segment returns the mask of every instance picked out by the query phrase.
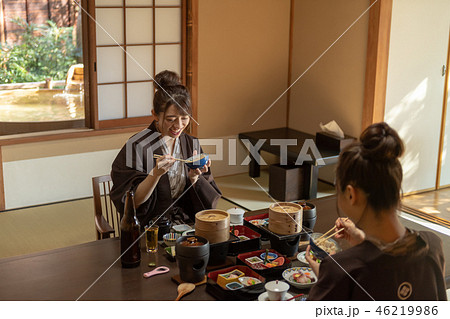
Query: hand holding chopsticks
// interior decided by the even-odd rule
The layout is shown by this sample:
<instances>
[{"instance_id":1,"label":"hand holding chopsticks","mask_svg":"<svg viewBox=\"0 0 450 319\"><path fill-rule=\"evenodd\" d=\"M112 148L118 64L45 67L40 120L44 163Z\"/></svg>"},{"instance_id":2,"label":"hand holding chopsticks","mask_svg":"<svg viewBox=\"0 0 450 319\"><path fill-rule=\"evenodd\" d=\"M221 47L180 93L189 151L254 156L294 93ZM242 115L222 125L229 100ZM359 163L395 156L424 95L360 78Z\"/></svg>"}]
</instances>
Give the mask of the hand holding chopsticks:
<instances>
[{"instance_id":1,"label":"hand holding chopsticks","mask_svg":"<svg viewBox=\"0 0 450 319\"><path fill-rule=\"evenodd\" d=\"M350 244L350 245L354 246L362 242L365 238L365 233L361 229L357 228L353 222L347 218L339 218L336 226L323 235L314 241L317 245L321 244L332 236L339 234L336 238L341 238L347 240ZM324 237L338 227L341 228L330 236ZM345 232L340 232L345 229Z\"/></svg>"},{"instance_id":2,"label":"hand holding chopsticks","mask_svg":"<svg viewBox=\"0 0 450 319\"><path fill-rule=\"evenodd\" d=\"M330 238L344 230L344 228L342 228L337 231L333 233L327 237L319 240L316 240L316 245L319 245L323 243ZM335 227L332 229L335 229L336 225ZM323 237L322 235L321 237Z\"/></svg>"},{"instance_id":3,"label":"hand holding chopsticks","mask_svg":"<svg viewBox=\"0 0 450 319\"><path fill-rule=\"evenodd\" d=\"M185 162L189 162L188 160L176 158L172 158L175 160ZM159 158L163 156L163 155L154 154L153 157L154 158Z\"/></svg>"},{"instance_id":4,"label":"hand holding chopsticks","mask_svg":"<svg viewBox=\"0 0 450 319\"><path fill-rule=\"evenodd\" d=\"M335 224L335 226L321 236L315 240L315 243L318 245L324 242L328 239L337 234L346 228L342 228L324 239L323 238L331 232L336 229L337 226ZM344 218L343 221L347 221L348 219L349 218Z\"/></svg>"}]
</instances>

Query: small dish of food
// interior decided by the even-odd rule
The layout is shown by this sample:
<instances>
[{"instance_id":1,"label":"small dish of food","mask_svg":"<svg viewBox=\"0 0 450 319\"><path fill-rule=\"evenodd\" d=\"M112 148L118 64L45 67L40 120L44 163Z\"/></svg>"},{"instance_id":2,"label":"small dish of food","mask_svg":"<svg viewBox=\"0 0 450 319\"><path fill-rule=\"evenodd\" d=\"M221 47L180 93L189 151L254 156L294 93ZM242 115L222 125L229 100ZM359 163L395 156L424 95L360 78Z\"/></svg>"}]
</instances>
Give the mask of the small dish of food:
<instances>
[{"instance_id":1,"label":"small dish of food","mask_svg":"<svg viewBox=\"0 0 450 319\"><path fill-rule=\"evenodd\" d=\"M311 286L317 282L317 277L310 267L294 267L285 270L282 274L283 278L291 285L297 288L306 288Z\"/></svg>"},{"instance_id":2,"label":"small dish of food","mask_svg":"<svg viewBox=\"0 0 450 319\"><path fill-rule=\"evenodd\" d=\"M164 243L168 246L175 246L177 239L181 237L182 236L178 233L166 233L168 234L164 234L163 237Z\"/></svg>"},{"instance_id":3,"label":"small dish of food","mask_svg":"<svg viewBox=\"0 0 450 319\"><path fill-rule=\"evenodd\" d=\"M253 277L243 276L245 277L240 277L239 280L240 283L245 286L250 286L255 285L260 283L262 282L258 279Z\"/></svg>"},{"instance_id":4,"label":"small dish of food","mask_svg":"<svg viewBox=\"0 0 450 319\"><path fill-rule=\"evenodd\" d=\"M224 286L230 290L236 290L244 287L244 285L238 282L232 282L228 283Z\"/></svg>"},{"instance_id":5,"label":"small dish of food","mask_svg":"<svg viewBox=\"0 0 450 319\"><path fill-rule=\"evenodd\" d=\"M302 264L309 265L309 264L305 257L306 253L306 251L303 251L297 254L297 260L301 262Z\"/></svg>"},{"instance_id":6,"label":"small dish of food","mask_svg":"<svg viewBox=\"0 0 450 319\"><path fill-rule=\"evenodd\" d=\"M180 224L182 225L176 225L172 226L172 227L176 233L179 233L181 235L185 232L192 229L189 225L185 224Z\"/></svg>"},{"instance_id":7,"label":"small dish of food","mask_svg":"<svg viewBox=\"0 0 450 319\"><path fill-rule=\"evenodd\" d=\"M279 257L278 256L277 254L272 252L268 252L267 259L268 262L270 262L275 259ZM260 258L264 261L266 261L266 253L262 253L260 256Z\"/></svg>"},{"instance_id":8,"label":"small dish of food","mask_svg":"<svg viewBox=\"0 0 450 319\"><path fill-rule=\"evenodd\" d=\"M284 257L279 257L275 259L273 259L272 261L262 264L267 268L271 268L281 266L283 265L285 261Z\"/></svg>"},{"instance_id":9,"label":"small dish of food","mask_svg":"<svg viewBox=\"0 0 450 319\"><path fill-rule=\"evenodd\" d=\"M177 260L175 259L176 253L175 246L167 246L169 247L165 247L166 256L169 260L173 262L173 261Z\"/></svg>"},{"instance_id":10,"label":"small dish of food","mask_svg":"<svg viewBox=\"0 0 450 319\"><path fill-rule=\"evenodd\" d=\"M339 245L333 239L329 238L325 240L319 238L324 235L320 233L314 233L310 235L310 240L311 252L312 250L314 256L318 259L323 259L329 255L333 255L341 250Z\"/></svg>"},{"instance_id":11,"label":"small dish of food","mask_svg":"<svg viewBox=\"0 0 450 319\"><path fill-rule=\"evenodd\" d=\"M260 263L263 263L263 260L260 258L256 256L254 256L252 257L246 258L245 261L252 265Z\"/></svg>"},{"instance_id":12,"label":"small dish of food","mask_svg":"<svg viewBox=\"0 0 450 319\"><path fill-rule=\"evenodd\" d=\"M263 226L267 224L267 221L263 219L253 219L255 220L250 220L250 223L256 226Z\"/></svg>"},{"instance_id":13,"label":"small dish of food","mask_svg":"<svg viewBox=\"0 0 450 319\"><path fill-rule=\"evenodd\" d=\"M186 230L188 231L183 232L182 236L195 236L195 229L189 229L191 230Z\"/></svg>"}]
</instances>

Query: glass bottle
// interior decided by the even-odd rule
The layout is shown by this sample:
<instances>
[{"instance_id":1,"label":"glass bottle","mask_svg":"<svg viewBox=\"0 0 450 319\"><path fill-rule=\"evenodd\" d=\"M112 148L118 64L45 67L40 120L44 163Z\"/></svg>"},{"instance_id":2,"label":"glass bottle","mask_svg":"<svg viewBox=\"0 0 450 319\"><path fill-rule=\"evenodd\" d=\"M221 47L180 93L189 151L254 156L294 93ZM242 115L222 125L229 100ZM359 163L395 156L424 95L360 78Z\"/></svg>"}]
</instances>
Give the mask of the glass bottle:
<instances>
[{"instance_id":1,"label":"glass bottle","mask_svg":"<svg viewBox=\"0 0 450 319\"><path fill-rule=\"evenodd\" d=\"M121 220L120 227L121 231L120 235L121 258L122 267L127 268L131 268L136 267L140 265L141 258L140 239L140 225L137 219L134 201L134 194L131 190L127 192L125 205L124 214Z\"/></svg>"}]
</instances>

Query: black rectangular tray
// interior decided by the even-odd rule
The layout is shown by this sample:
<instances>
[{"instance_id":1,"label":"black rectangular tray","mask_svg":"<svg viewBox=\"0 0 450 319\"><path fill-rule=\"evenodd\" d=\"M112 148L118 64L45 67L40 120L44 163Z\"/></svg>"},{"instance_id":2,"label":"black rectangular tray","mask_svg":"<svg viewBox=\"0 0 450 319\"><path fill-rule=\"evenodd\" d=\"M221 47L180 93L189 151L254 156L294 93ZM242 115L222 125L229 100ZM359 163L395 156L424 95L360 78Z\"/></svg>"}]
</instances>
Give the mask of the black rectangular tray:
<instances>
[{"instance_id":1,"label":"black rectangular tray","mask_svg":"<svg viewBox=\"0 0 450 319\"><path fill-rule=\"evenodd\" d=\"M209 266L218 265L224 264L226 262L226 258L228 254L230 244L233 242L239 241L238 237L230 233L230 237L228 241L210 244L210 254L208 264Z\"/></svg>"},{"instance_id":2,"label":"black rectangular tray","mask_svg":"<svg viewBox=\"0 0 450 319\"><path fill-rule=\"evenodd\" d=\"M219 300L232 301L248 301L257 300L259 295L265 292L264 286L267 279L257 273L252 269L244 265L238 265L230 267L208 273L207 278L206 291L214 297ZM244 272L245 276L249 276L254 277L262 281L260 282L262 283L251 286L235 290L229 290L218 285L215 279L218 274L230 272L235 269L238 269L243 272Z\"/></svg>"},{"instance_id":3,"label":"black rectangular tray","mask_svg":"<svg viewBox=\"0 0 450 319\"><path fill-rule=\"evenodd\" d=\"M302 230L300 233L288 235L282 235L274 233L268 229L268 225L254 225L249 221L256 219L264 219L268 218L268 213L264 213L262 214L256 215L244 218L244 225L257 232L261 234L261 236L267 239L271 237L271 236L275 237L279 240L291 240L295 238L299 235L301 236L301 240L307 240L309 237L306 235L309 234L313 231L303 225Z\"/></svg>"},{"instance_id":4,"label":"black rectangular tray","mask_svg":"<svg viewBox=\"0 0 450 319\"><path fill-rule=\"evenodd\" d=\"M282 279L282 274L284 270L292 267L292 261L283 254L274 249L269 249L269 252L275 253L279 256L285 258L285 262L283 265L271 268L261 269L255 269L247 265L245 259L250 257L257 256L259 257L261 253L263 253L267 250L263 249L262 250L245 253L238 255L236 259L236 265L244 265L248 267L255 272L266 278L267 281L279 279Z\"/></svg>"},{"instance_id":5,"label":"black rectangular tray","mask_svg":"<svg viewBox=\"0 0 450 319\"><path fill-rule=\"evenodd\" d=\"M228 254L230 256L236 256L239 254L247 252L261 249L261 235L257 232L253 230L246 226L238 225L234 226L230 226L232 232L235 229L239 231L239 233L250 238L247 240L241 240L230 243Z\"/></svg>"}]
</instances>

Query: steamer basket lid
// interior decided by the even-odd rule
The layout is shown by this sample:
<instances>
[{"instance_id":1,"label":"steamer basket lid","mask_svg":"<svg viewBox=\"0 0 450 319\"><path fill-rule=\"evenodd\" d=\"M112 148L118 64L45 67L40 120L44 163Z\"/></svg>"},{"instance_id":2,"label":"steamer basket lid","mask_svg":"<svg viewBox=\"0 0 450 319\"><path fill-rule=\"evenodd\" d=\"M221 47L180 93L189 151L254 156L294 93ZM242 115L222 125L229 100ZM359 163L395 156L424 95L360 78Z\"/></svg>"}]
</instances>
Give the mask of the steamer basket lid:
<instances>
[{"instance_id":1,"label":"steamer basket lid","mask_svg":"<svg viewBox=\"0 0 450 319\"><path fill-rule=\"evenodd\" d=\"M206 210L204 211L198 212L195 216L197 220L208 222L215 222L224 220L229 218L229 214L225 211L217 210Z\"/></svg>"}]
</instances>

